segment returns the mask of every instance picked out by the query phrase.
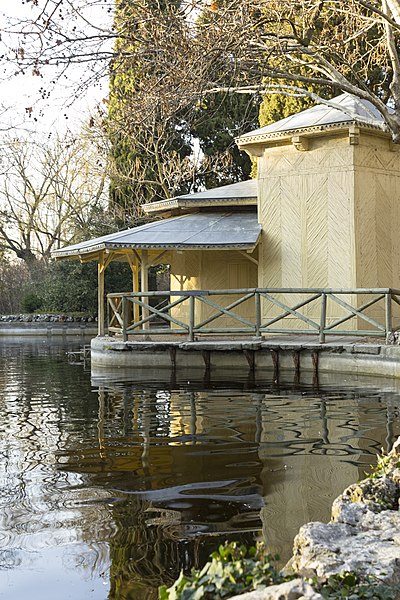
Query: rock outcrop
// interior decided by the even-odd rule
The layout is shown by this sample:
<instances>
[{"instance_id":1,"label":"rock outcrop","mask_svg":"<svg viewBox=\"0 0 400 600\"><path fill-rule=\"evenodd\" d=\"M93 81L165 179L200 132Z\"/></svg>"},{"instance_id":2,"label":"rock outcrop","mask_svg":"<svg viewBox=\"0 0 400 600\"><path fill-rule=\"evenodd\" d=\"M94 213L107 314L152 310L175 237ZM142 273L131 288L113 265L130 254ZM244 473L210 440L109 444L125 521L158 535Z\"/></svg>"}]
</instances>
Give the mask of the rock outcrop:
<instances>
[{"instance_id":1,"label":"rock outcrop","mask_svg":"<svg viewBox=\"0 0 400 600\"><path fill-rule=\"evenodd\" d=\"M333 502L331 522L327 524L319 523L309 523L301 528L294 542L294 554L289 565L296 573L304 577L317 577L322 580L332 575L346 570L366 576L372 576L389 585L397 587L400 583L400 515L399 508L400 486L400 444L398 440L387 457L382 458L375 474L359 483L351 485Z\"/></svg>"},{"instance_id":2,"label":"rock outcrop","mask_svg":"<svg viewBox=\"0 0 400 600\"><path fill-rule=\"evenodd\" d=\"M363 577L370 577L390 587L393 592L390 600L400 600L400 514L399 509L400 487L400 437L388 455L380 458L376 472L366 479L347 488L333 503L331 521L327 523L313 522L302 526L294 541L294 553L284 571L296 573L297 580L234 597L237 600L316 600L322 597L305 581L310 578L323 582L330 576L346 572L354 573Z\"/></svg>"},{"instance_id":3,"label":"rock outcrop","mask_svg":"<svg viewBox=\"0 0 400 600\"><path fill-rule=\"evenodd\" d=\"M277 585L270 586L266 588L232 597L230 600L323 600L323 597L312 588L307 582L300 578L298 578L291 581Z\"/></svg>"}]
</instances>

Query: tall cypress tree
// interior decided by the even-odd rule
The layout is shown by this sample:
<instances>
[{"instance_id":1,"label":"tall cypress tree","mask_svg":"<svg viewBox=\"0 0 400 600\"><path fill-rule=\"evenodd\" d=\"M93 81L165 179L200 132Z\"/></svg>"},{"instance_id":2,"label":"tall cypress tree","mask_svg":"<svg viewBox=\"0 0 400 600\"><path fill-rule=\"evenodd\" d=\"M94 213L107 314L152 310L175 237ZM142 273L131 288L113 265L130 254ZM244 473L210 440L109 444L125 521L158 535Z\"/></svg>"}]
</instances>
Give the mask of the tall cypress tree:
<instances>
[{"instance_id":1,"label":"tall cypress tree","mask_svg":"<svg viewBox=\"0 0 400 600\"><path fill-rule=\"evenodd\" d=\"M174 2L163 0L148 0L144 3L147 13L138 18L138 4L128 0L116 0L115 30L118 36L115 46L115 55L110 74L110 96L107 125L113 163L110 191L110 204L122 221L132 223L141 218L140 205L178 194L230 183L249 178L252 165L247 155L239 150L234 141L235 137L256 127L259 101L252 97L221 93L205 96L199 101L191 99L185 103L185 84L169 78L168 61L168 43L175 49L182 47L182 52L188 51L194 31L181 15L183 3L178 0ZM139 62L141 56L151 56L152 50L155 58L146 71L146 65ZM216 62L210 68L222 71L224 67ZM143 112L137 111L145 94ZM200 151L200 158L193 157L197 147ZM180 23L181 29L174 30L175 23ZM149 109L149 96L153 100ZM162 57L157 63L157 55Z\"/></svg>"},{"instance_id":2,"label":"tall cypress tree","mask_svg":"<svg viewBox=\"0 0 400 600\"><path fill-rule=\"evenodd\" d=\"M240 151L235 142L235 138L257 127L257 122L260 100L258 94L247 95L223 92L204 95L196 108L191 125L191 132L198 140L200 148L204 155L203 168L198 175L197 186L209 188L248 179L251 175L251 160L245 152ZM228 87L235 81L239 81L242 86L248 82L246 72L232 72L226 64L227 55L214 55L213 60L207 66L207 75L210 81L217 82L219 87L223 88ZM221 25L220 16L229 4L228 0L212 0L211 4L205 4L203 11L198 18L199 24L206 30L215 26L217 30Z\"/></svg>"},{"instance_id":3,"label":"tall cypress tree","mask_svg":"<svg viewBox=\"0 0 400 600\"><path fill-rule=\"evenodd\" d=\"M189 137L184 123L174 109L163 101L162 88L155 94L151 109L140 111L141 97L144 91L154 86L155 76L162 80L163 72L155 73L153 65L146 71L146 65L139 63L141 44L147 51L157 43L157 36L163 34L156 31L156 26L161 20L166 26L180 7L181 1L148 0L140 6L131 0L117 0L115 12L115 29L118 37L115 46L115 55L110 72L110 97L108 109L107 129L111 145L112 170L110 188L110 204L121 221L132 224L138 222L141 216L140 206L144 203L163 199L171 193L187 191L181 177L175 189L170 165L176 164L179 169L192 151Z\"/></svg>"}]
</instances>

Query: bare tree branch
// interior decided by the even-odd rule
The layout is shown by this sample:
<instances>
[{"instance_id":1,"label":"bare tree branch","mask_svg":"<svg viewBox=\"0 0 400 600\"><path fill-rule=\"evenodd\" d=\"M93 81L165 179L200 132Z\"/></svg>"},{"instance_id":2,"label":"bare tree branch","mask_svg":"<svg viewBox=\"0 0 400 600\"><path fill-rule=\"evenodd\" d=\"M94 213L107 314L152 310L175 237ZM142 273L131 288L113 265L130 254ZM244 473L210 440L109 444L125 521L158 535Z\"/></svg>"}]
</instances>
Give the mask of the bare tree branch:
<instances>
[{"instance_id":1,"label":"bare tree branch","mask_svg":"<svg viewBox=\"0 0 400 600\"><path fill-rule=\"evenodd\" d=\"M108 169L97 153L97 149L93 148L85 139L57 140L51 144L39 144L30 140L9 138L3 146L3 157L7 167L0 188L0 245L14 253L17 257L25 261L29 269L33 269L38 262L47 262L53 249L72 242L80 230L85 235L90 226L94 213L104 207L107 199L103 196Z\"/></svg>"},{"instance_id":2,"label":"bare tree branch","mask_svg":"<svg viewBox=\"0 0 400 600\"><path fill-rule=\"evenodd\" d=\"M194 0L189 4L168 3L165 10L151 10L146 2L131 2L118 5L123 17L112 21L113 5L95 0L89 5L82 0L46 0L31 18L11 22L5 29L5 64L17 71L36 72L55 67L60 72L79 63L87 66L87 77L79 81L76 89L82 92L87 81L92 83L109 72L112 77L123 77L124 73L136 72L137 82L127 105L128 132L132 132L135 124L146 122L157 109L167 116L184 113L186 119L190 119L192 112L205 95L224 91L259 95L265 92L275 92L275 85L281 85L281 92L310 95L309 85L319 85L333 94L346 91L371 102L382 114L395 142L400 141L400 98L398 49L400 33L400 0L339 0L217 0L208 6L201 0Z\"/></svg>"}]
</instances>

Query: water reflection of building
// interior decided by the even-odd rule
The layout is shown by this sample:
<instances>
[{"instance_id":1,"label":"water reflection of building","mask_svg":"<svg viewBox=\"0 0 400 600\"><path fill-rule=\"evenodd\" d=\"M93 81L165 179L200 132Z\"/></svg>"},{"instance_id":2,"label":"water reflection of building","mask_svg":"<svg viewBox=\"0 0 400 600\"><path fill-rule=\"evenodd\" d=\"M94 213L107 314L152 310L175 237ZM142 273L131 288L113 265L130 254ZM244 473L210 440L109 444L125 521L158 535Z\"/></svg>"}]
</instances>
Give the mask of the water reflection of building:
<instances>
[{"instance_id":1,"label":"water reflection of building","mask_svg":"<svg viewBox=\"0 0 400 600\"><path fill-rule=\"evenodd\" d=\"M385 418L381 411L380 396L375 392L339 392L335 389L302 388L284 384L243 390L240 385L206 390L188 386L175 386L175 391L149 386L144 390L132 384L99 387L98 445L83 450L77 461L73 455L66 457L65 469L87 474L92 486L111 492L110 504L116 531L110 540L111 574L110 598L120 600L131 598L150 598L157 586L175 578L180 569L202 564L212 550L224 539L241 539L249 543L262 534L271 550L286 558L290 552L293 538L300 525L311 520L328 520L331 501L345 486L360 478L360 453L370 453L372 463L370 432L381 440ZM358 442L360 430L367 434L363 445Z\"/></svg>"},{"instance_id":2,"label":"water reflection of building","mask_svg":"<svg viewBox=\"0 0 400 600\"><path fill-rule=\"evenodd\" d=\"M344 433L340 429L343 425L342 421L335 421L334 415L330 413L325 400L317 392L314 397L300 394L283 399L278 396L275 402L269 398L264 401L270 405L264 414L260 444L260 458L264 464L262 479L268 481L270 492L265 499L265 506L262 510L263 536L273 552L279 554L284 560L289 558L292 542L300 526L306 522L320 520L325 521L329 520L329 507L333 499L347 485L358 479L358 468L344 460L338 469L338 457L349 458L348 450L339 441ZM271 468L271 456L275 464Z\"/></svg>"},{"instance_id":3,"label":"water reflection of building","mask_svg":"<svg viewBox=\"0 0 400 600\"><path fill-rule=\"evenodd\" d=\"M262 429L259 455L264 467L262 473L263 487L269 489L261 515L263 523L263 537L273 552L285 559L289 558L292 541L302 524L312 521L328 522L332 502L347 486L365 477L368 467L376 461L375 448L378 453L381 445L375 440L385 440L386 451L390 448L394 440L393 422L399 408L398 397L371 387L342 389L328 387L314 390L301 390L284 398L280 395L275 400L267 395L264 401L268 405L263 412ZM275 466L271 467L271 458L275 461Z\"/></svg>"},{"instance_id":4,"label":"water reflection of building","mask_svg":"<svg viewBox=\"0 0 400 600\"><path fill-rule=\"evenodd\" d=\"M251 545L261 528L260 512L263 502L263 491L260 477L262 466L258 456L254 399L250 401L248 412L241 419L237 414L236 390L232 390L232 398L227 392L182 390L174 392L156 389L146 391L118 386L107 390L99 388L98 448L83 449L77 456L65 457L65 468L89 475L92 486L113 490L112 510L118 533L110 540L111 572L111 598L148 597L149 589L174 579L181 570L202 564L219 543L231 538Z\"/></svg>"}]
</instances>

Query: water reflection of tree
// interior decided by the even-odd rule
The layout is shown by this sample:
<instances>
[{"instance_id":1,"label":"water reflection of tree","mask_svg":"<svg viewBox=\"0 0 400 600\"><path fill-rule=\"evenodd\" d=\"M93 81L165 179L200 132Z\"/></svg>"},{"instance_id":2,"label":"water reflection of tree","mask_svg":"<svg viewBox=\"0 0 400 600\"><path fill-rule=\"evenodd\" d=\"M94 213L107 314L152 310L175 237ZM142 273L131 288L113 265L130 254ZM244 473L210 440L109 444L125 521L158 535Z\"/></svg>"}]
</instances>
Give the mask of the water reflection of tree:
<instances>
[{"instance_id":1,"label":"water reflection of tree","mask_svg":"<svg viewBox=\"0 0 400 600\"><path fill-rule=\"evenodd\" d=\"M83 429L89 436L97 410L97 399L91 392L90 382L86 374L67 364L65 357L65 347L59 345L41 344L36 341L20 345L0 344L0 413L2 417L0 429L0 475L2 482L0 497L0 531L7 541L3 545L2 568L13 569L31 560L32 551L41 548L45 535L47 540L57 539L57 544L80 543L86 539L92 539L94 523L109 539L109 512L105 503L102 511L94 503L103 499L100 491L93 491L90 497L92 504L88 504L88 494L82 486L82 476L76 473L57 470L55 466L66 447L76 447L77 441L81 442ZM108 560L101 548L94 559L103 563L97 565L100 571ZM88 557L81 556L79 560L86 572L92 573L93 565L86 562ZM96 554L96 549L92 547L91 554Z\"/></svg>"},{"instance_id":2,"label":"water reflection of tree","mask_svg":"<svg viewBox=\"0 0 400 600\"><path fill-rule=\"evenodd\" d=\"M7 471L6 484L0 492L5 517L13 513L14 529L0 521L0 529L7 527L15 536L29 518L32 532L59 527L75 542L85 541L96 551L86 558L70 552L70 565L77 569L76 555L87 572L101 573L105 569L109 550L111 563L110 600L151 598L157 585L174 580L180 569L202 564L220 541L239 538L250 544L261 528L260 516L262 512L267 543L275 533L283 539L300 502L288 492L290 481L299 488L296 492L313 509L322 502L314 483L326 494L332 478L334 460L342 475L348 466L352 482L362 470L360 463L369 464L385 438L393 438L398 410L398 397L372 389L358 390L276 383L228 382L184 385L175 383L173 387L124 384L114 384L93 393L88 376L79 368L66 364L64 352L43 348L16 367L16 355L0 346L6 376L0 374L0 411L5 415L1 428L8 433L0 468ZM9 552L3 564L15 565L22 555ZM315 459L322 469L322 477L312 465ZM61 511L62 506L74 508L68 515Z\"/></svg>"}]
</instances>

